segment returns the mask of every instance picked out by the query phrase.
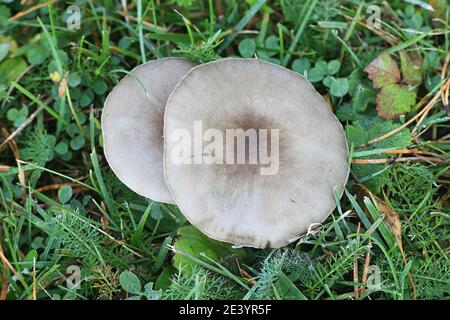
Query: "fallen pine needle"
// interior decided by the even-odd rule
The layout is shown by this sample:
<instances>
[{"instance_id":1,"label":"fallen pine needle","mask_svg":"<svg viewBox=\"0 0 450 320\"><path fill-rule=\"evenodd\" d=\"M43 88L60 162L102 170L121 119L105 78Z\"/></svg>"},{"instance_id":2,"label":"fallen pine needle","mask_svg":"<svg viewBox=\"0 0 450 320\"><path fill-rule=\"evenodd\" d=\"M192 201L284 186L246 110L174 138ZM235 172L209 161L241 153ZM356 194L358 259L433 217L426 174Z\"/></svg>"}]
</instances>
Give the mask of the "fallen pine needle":
<instances>
[{"instance_id":1,"label":"fallen pine needle","mask_svg":"<svg viewBox=\"0 0 450 320\"><path fill-rule=\"evenodd\" d=\"M448 161L444 159L436 157L404 157L402 158L373 159L353 159L352 162L354 164L361 164L365 165L374 164L381 164L393 162L409 162L407 161L415 162L419 162L440 163L444 163Z\"/></svg>"},{"instance_id":2,"label":"fallen pine needle","mask_svg":"<svg viewBox=\"0 0 450 320\"><path fill-rule=\"evenodd\" d=\"M56 0L53 0L46 2L33 6L26 10L20 12L13 16L8 19L9 21L13 21L17 20L22 17L27 15L30 13L40 9L49 5L55 2L56 2Z\"/></svg>"},{"instance_id":3,"label":"fallen pine needle","mask_svg":"<svg viewBox=\"0 0 450 320\"><path fill-rule=\"evenodd\" d=\"M366 143L359 146L357 147L365 147L372 144L379 142L391 136L405 128L431 109L441 96L441 94L444 90L446 87L446 85L442 85L440 89L424 108L413 117L402 125L391 131L386 133L381 136L371 140ZM446 80L449 84L450 80Z\"/></svg>"},{"instance_id":4,"label":"fallen pine needle","mask_svg":"<svg viewBox=\"0 0 450 320\"><path fill-rule=\"evenodd\" d=\"M371 250L370 252L371 244L371 239L369 238L365 260L363 273L362 280L363 285L360 290L360 294L361 296L365 294L366 286L368 278L369 269L371 258Z\"/></svg>"}]
</instances>

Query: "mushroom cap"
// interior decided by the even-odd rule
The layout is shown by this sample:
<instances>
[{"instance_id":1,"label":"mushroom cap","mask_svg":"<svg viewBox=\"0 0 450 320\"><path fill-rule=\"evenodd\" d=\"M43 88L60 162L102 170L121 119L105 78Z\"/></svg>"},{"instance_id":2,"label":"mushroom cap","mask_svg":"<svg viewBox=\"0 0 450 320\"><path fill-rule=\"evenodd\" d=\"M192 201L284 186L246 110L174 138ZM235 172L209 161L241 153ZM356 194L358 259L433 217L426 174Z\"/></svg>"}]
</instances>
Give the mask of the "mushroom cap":
<instances>
[{"instance_id":1,"label":"mushroom cap","mask_svg":"<svg viewBox=\"0 0 450 320\"><path fill-rule=\"evenodd\" d=\"M138 194L159 202L174 203L164 179L163 168L163 123L165 104L171 92L178 82L195 64L180 58L166 58L156 60L137 66L116 85L108 96L103 107L102 122L104 149L105 156L112 170L123 183Z\"/></svg>"},{"instance_id":2,"label":"mushroom cap","mask_svg":"<svg viewBox=\"0 0 450 320\"><path fill-rule=\"evenodd\" d=\"M334 186L338 187L341 195L349 174L348 147L343 128L322 97L307 80L298 74L280 66L256 59L227 58L195 67L180 81L168 99L164 121L165 144L164 149L164 170L166 181L175 201L188 220L211 238L240 245L261 248L268 247L279 248L296 240L307 231L311 224L323 222L336 206L332 190ZM177 143L172 138L177 129L186 129L194 138L193 121L201 121L203 131L214 127L225 134L225 129L279 129L279 169L275 175L261 175L261 164L181 164L174 162L171 156L177 150Z\"/></svg>"}]
</instances>

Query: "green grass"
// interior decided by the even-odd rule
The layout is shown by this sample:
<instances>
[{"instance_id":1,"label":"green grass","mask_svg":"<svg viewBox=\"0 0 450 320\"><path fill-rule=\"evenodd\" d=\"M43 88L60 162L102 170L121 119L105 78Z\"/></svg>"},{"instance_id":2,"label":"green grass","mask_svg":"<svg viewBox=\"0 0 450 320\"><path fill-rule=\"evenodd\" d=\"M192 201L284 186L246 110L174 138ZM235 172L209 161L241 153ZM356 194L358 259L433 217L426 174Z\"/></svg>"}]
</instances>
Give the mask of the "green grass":
<instances>
[{"instance_id":1,"label":"green grass","mask_svg":"<svg viewBox=\"0 0 450 320\"><path fill-rule=\"evenodd\" d=\"M443 69L449 48L448 4L441 0L431 2L444 4L441 10L430 11L399 0L389 1L390 11L377 1L253 0L244 1L198 0L125 1L129 6L116 11L123 1L72 1L81 8L81 30L69 30L65 24L67 4L63 2L43 6L26 15L15 16L31 7L17 0L0 6L0 142L20 127L20 132L0 150L0 299L389 299L446 299L450 298L449 223L449 117L440 94L426 113L388 138L372 143L377 138L396 129L417 115L448 81L449 71ZM110 170L103 155L100 119L102 105L108 93L124 74L141 63L165 56L183 56L202 63L232 56L255 57L290 68L308 78L329 103L346 130L351 151L352 173L343 197L336 194L337 208L325 222L296 243L279 250L235 249L207 238L191 227L176 207L147 200L127 189ZM396 61L401 72L397 85L414 92L417 106L401 116L388 120L378 115L375 98L384 90L375 89L364 68L384 52ZM382 32L367 27L367 7L372 4L381 5ZM389 223L383 204L388 205L399 219L401 230L395 230ZM69 285L77 268L81 271L79 287ZM359 192L358 183L362 183L372 191L372 196ZM398 150L420 151L398 157ZM406 63L400 56L405 54L414 60ZM379 107L385 111L396 106L384 104ZM399 104L405 103L401 98L393 96ZM31 121L25 122L39 108Z\"/></svg>"}]
</instances>

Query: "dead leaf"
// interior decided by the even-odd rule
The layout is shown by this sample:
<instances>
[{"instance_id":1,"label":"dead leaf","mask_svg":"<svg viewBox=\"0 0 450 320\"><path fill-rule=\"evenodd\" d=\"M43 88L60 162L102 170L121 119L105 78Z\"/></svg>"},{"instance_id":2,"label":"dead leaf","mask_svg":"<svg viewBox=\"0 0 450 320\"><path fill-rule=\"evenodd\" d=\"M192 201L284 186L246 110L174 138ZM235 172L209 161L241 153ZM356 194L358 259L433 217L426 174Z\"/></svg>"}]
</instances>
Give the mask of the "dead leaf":
<instances>
[{"instance_id":1,"label":"dead leaf","mask_svg":"<svg viewBox=\"0 0 450 320\"><path fill-rule=\"evenodd\" d=\"M386 225L391 232L401 251L403 254L402 234L402 230L400 218L397 212L388 204L376 196L372 194L368 188L362 184L357 184L358 190L358 194L369 198L374 200L378 206L381 212L384 216L384 220Z\"/></svg>"},{"instance_id":2,"label":"dead leaf","mask_svg":"<svg viewBox=\"0 0 450 320\"><path fill-rule=\"evenodd\" d=\"M376 196L372 194L368 188L362 184L358 183L356 192L360 196L365 196L375 201L384 217L384 220L386 225L392 234L399 247L402 258L405 266L407 265L406 255L403 249L402 236L402 229L401 224L400 217L396 211L388 204ZM409 270L408 275L413 291L413 299L416 300L416 290L412 275Z\"/></svg>"},{"instance_id":3,"label":"dead leaf","mask_svg":"<svg viewBox=\"0 0 450 320\"><path fill-rule=\"evenodd\" d=\"M385 202L378 198L379 197L373 196L384 216L385 223L393 235L395 240L399 246L401 251L403 251L402 238L402 229L399 215L392 207Z\"/></svg>"}]
</instances>

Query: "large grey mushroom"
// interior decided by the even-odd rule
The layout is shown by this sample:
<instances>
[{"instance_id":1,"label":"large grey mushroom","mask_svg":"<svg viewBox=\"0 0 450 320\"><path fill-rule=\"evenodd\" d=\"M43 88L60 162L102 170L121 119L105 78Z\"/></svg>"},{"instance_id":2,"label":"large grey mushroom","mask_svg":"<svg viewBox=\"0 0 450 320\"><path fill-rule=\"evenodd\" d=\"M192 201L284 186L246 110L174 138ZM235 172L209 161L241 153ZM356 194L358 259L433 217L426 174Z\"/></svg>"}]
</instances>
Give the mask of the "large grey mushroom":
<instances>
[{"instance_id":1,"label":"large grey mushroom","mask_svg":"<svg viewBox=\"0 0 450 320\"><path fill-rule=\"evenodd\" d=\"M176 83L195 65L187 60L179 58L165 58L142 64L134 69L120 81L109 94L104 105L102 117L102 125L105 156L110 166L119 179L132 190L141 195L156 201L168 203L174 202L164 180L162 158L163 160L163 121L165 104Z\"/></svg>"},{"instance_id":2,"label":"large grey mushroom","mask_svg":"<svg viewBox=\"0 0 450 320\"><path fill-rule=\"evenodd\" d=\"M164 171L167 183L175 201L188 220L211 238L240 245L255 247L282 247L301 237L313 223L322 223L335 207L332 187L338 187L342 191L349 175L348 148L343 128L324 100L308 81L298 74L282 67L261 60L230 58L208 63L195 67L180 81L168 99L164 121L165 146L164 151ZM255 151L258 155L267 148L265 162L263 156L255 163L249 155ZM250 129L242 145L233 135L233 128L236 135ZM238 146L244 146L245 156L238 161ZM231 131L230 140L226 140L227 130ZM250 131L258 133L255 141ZM264 133L268 139L263 144ZM199 147L199 137L204 138Z\"/></svg>"}]
</instances>

